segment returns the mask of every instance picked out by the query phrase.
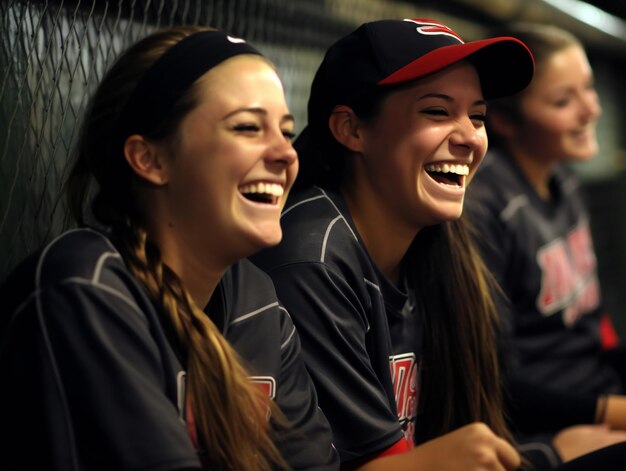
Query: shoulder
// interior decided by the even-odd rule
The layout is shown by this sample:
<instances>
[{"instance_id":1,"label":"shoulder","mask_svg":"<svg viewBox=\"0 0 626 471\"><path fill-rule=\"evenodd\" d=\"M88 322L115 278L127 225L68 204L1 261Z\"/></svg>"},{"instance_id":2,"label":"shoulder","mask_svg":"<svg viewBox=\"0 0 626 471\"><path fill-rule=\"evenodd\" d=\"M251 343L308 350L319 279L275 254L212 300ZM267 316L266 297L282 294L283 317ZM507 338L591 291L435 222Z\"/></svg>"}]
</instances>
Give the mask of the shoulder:
<instances>
[{"instance_id":1,"label":"shoulder","mask_svg":"<svg viewBox=\"0 0 626 471\"><path fill-rule=\"evenodd\" d=\"M220 281L220 284L226 291L240 294L245 293L246 304L256 304L255 300L268 300L275 299L275 294L273 284L271 278L267 274L246 258L244 258L231 265Z\"/></svg>"},{"instance_id":2,"label":"shoulder","mask_svg":"<svg viewBox=\"0 0 626 471\"><path fill-rule=\"evenodd\" d=\"M136 302L138 291L134 279L126 267L120 254L106 236L96 231L84 228L67 231L27 258L14 270L0 287L0 300L3 304L5 312L0 323L3 329L15 312L29 305L33 299L50 296L55 299L62 296L73 304L87 302L86 298L78 293L97 292L107 297L114 297L127 304L134 310L138 310ZM47 314L56 312L56 304L45 303Z\"/></svg>"},{"instance_id":3,"label":"shoulder","mask_svg":"<svg viewBox=\"0 0 626 471\"><path fill-rule=\"evenodd\" d=\"M273 282L269 276L247 259L241 259L230 267L223 276L208 306L209 314L218 324L225 323L228 328L254 318L258 320L262 317L275 317L279 310L279 304Z\"/></svg>"},{"instance_id":4,"label":"shoulder","mask_svg":"<svg viewBox=\"0 0 626 471\"><path fill-rule=\"evenodd\" d=\"M512 184L516 189L519 185L516 182L518 178L517 169L511 161L510 157L498 151L489 151L482 162L468 188L468 195L471 196L475 195L480 196L486 193L504 196Z\"/></svg>"},{"instance_id":5,"label":"shoulder","mask_svg":"<svg viewBox=\"0 0 626 471\"><path fill-rule=\"evenodd\" d=\"M348 263L358 263L364 255L356 230L353 226L349 213L342 198L337 194L315 187L300 193L291 198L283 212L281 219L283 239L276 247L266 249L251 259L264 270L270 271L294 264L311 263L323 264L329 266Z\"/></svg>"},{"instance_id":6,"label":"shoulder","mask_svg":"<svg viewBox=\"0 0 626 471\"><path fill-rule=\"evenodd\" d=\"M467 208L473 217L482 218L489 217L504 218L511 209L527 204L529 197L528 191L520 172L508 156L498 152L489 152L470 183L467 192Z\"/></svg>"},{"instance_id":7,"label":"shoulder","mask_svg":"<svg viewBox=\"0 0 626 471\"><path fill-rule=\"evenodd\" d=\"M565 197L572 197L578 195L580 190L580 182L577 174L571 166L566 164L561 164L556 167L554 174L554 179L557 185L559 186Z\"/></svg>"},{"instance_id":8,"label":"shoulder","mask_svg":"<svg viewBox=\"0 0 626 471\"><path fill-rule=\"evenodd\" d=\"M101 276L102 272L112 264L122 267L124 266L120 255L107 238L102 234L90 229L76 229L64 233L23 260L9 275L0 288L2 299L6 296L13 298L25 297L35 290L42 290L62 283L80 280L87 281L97 279Z\"/></svg>"}]
</instances>

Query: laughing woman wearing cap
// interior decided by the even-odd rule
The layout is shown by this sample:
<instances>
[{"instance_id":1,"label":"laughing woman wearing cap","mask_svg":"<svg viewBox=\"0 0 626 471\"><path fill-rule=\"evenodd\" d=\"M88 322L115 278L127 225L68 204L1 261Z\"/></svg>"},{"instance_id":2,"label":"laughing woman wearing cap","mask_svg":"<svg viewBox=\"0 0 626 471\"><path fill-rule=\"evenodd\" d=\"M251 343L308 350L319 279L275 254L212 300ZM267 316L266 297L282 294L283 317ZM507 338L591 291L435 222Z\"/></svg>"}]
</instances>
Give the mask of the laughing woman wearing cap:
<instances>
[{"instance_id":1,"label":"laughing woman wearing cap","mask_svg":"<svg viewBox=\"0 0 626 471\"><path fill-rule=\"evenodd\" d=\"M330 47L314 79L309 102L308 126L295 144L301 158L298 192L288 203L281 219L285 238L278 246L260 252L253 260L273 277L280 299L290 311L301 336L307 365L315 382L322 407L330 421L343 465L350 468L444 470L516 469L521 458L506 440L508 433L501 409L499 376L493 329L495 316L483 267L460 219L465 190L488 148L485 128L486 100L512 94L527 86L533 74L533 59L525 45L516 39L504 37L464 43L456 33L436 21L415 19L368 22Z\"/></svg>"},{"instance_id":2,"label":"laughing woman wearing cap","mask_svg":"<svg viewBox=\"0 0 626 471\"><path fill-rule=\"evenodd\" d=\"M336 469L338 461L327 422L319 409L313 385L301 357L298 337L286 311L279 305L269 277L242 258L281 239L279 214L297 172L297 159L291 141L294 123L286 104L281 82L273 66L244 41L207 28L179 27L150 35L125 52L103 79L87 111L68 188L75 218L82 223L90 207L100 230L81 228L66 232L21 264L0 289L3 310L0 357L3 450L0 467L4 470L23 469L70 470L173 470L177 469L260 470L283 468L321 470Z\"/></svg>"},{"instance_id":3,"label":"laughing woman wearing cap","mask_svg":"<svg viewBox=\"0 0 626 471\"><path fill-rule=\"evenodd\" d=\"M534 68L532 55L523 43L509 36L465 43L455 32L434 20L410 20L383 20L365 24L330 47L313 80L308 111L308 126L295 143L301 160L296 192L290 197L281 219L284 237L278 246L261 251L253 260L272 276L279 296L290 312L299 331L306 359L345 469L390 470L510 470L519 467L520 457L511 443L502 410L501 388L495 342L496 312L489 293L489 278L461 218L465 190L487 151L486 101L520 92L531 80Z\"/></svg>"}]
</instances>

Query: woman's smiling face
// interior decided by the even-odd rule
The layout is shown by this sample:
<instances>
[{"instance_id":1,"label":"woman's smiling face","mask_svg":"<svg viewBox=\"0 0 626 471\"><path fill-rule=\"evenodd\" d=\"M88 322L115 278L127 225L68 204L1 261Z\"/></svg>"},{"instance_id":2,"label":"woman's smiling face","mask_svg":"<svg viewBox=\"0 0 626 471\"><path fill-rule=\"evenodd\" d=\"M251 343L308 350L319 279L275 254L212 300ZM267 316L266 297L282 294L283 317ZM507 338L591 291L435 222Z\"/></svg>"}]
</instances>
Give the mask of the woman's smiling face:
<instances>
[{"instance_id":1,"label":"woman's smiling face","mask_svg":"<svg viewBox=\"0 0 626 471\"><path fill-rule=\"evenodd\" d=\"M222 255L236 258L254 253L261 248L277 244L281 240L280 213L297 173L298 166L296 153L292 146L294 120L287 107L281 82L274 69L264 60L255 56L238 56L228 60L211 70L203 80L198 105L184 118L179 128L172 151L170 179L168 185L170 213L173 219L172 230L178 232L186 243L201 250L219 251Z\"/></svg>"},{"instance_id":2,"label":"woman's smiling face","mask_svg":"<svg viewBox=\"0 0 626 471\"><path fill-rule=\"evenodd\" d=\"M378 205L378 214L386 214L391 224L415 232L424 227L461 217L466 186L483 158L487 148L487 137L484 123L487 107L482 94L480 80L474 67L469 62L461 62L418 81L409 87L393 93L387 97L378 116L363 127L363 146L360 154L354 157L353 177L354 191L373 195L367 205ZM366 206L359 211L369 211Z\"/></svg>"},{"instance_id":3,"label":"woman's smiling face","mask_svg":"<svg viewBox=\"0 0 626 471\"><path fill-rule=\"evenodd\" d=\"M524 92L520 102L520 122L516 125L514 138L517 146L526 154L545 161L582 161L590 159L597 154L596 126L601 110L593 80L593 73L584 50L579 45L573 45L556 52L545 60L528 89Z\"/></svg>"}]
</instances>

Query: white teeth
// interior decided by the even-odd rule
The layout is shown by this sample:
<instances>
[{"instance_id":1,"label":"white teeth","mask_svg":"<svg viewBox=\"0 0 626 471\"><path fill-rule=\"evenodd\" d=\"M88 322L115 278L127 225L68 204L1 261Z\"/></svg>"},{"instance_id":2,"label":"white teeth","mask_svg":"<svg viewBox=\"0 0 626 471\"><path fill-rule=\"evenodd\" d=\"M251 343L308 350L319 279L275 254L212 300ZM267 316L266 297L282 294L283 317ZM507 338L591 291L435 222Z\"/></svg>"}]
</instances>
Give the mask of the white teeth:
<instances>
[{"instance_id":1,"label":"white teeth","mask_svg":"<svg viewBox=\"0 0 626 471\"><path fill-rule=\"evenodd\" d=\"M268 183L261 182L257 183L253 183L241 186L239 191L244 194L250 194L254 193L259 194L268 194L272 196L279 197L284 194L284 189L282 185L274 183Z\"/></svg>"},{"instance_id":2,"label":"white teeth","mask_svg":"<svg viewBox=\"0 0 626 471\"><path fill-rule=\"evenodd\" d=\"M425 167L426 170L430 172L449 173L453 173L459 175L469 175L469 166L465 164L451 164L446 163L442 164L430 164Z\"/></svg>"}]
</instances>

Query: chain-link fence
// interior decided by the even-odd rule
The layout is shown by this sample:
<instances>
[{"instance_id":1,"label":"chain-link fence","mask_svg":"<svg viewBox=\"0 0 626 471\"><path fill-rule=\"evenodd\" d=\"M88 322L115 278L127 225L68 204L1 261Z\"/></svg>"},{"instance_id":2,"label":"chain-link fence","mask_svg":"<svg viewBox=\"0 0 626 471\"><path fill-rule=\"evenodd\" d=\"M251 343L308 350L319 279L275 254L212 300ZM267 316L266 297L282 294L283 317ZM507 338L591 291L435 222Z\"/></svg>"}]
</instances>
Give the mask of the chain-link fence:
<instances>
[{"instance_id":1,"label":"chain-link fence","mask_svg":"<svg viewBox=\"0 0 626 471\"><path fill-rule=\"evenodd\" d=\"M309 83L325 49L336 38L367 18L415 14L415 8L401 3L369 0L347 0L339 2L326 2L322 0L172 0L153 0L23 1L1 0L0 5L0 281L22 257L62 231L65 212L61 189L68 167L67 162L87 100L109 65L127 46L156 29L178 24L203 24L225 29L234 34L246 38L275 62L285 83L287 99L300 127L304 125Z\"/></svg>"}]
</instances>

